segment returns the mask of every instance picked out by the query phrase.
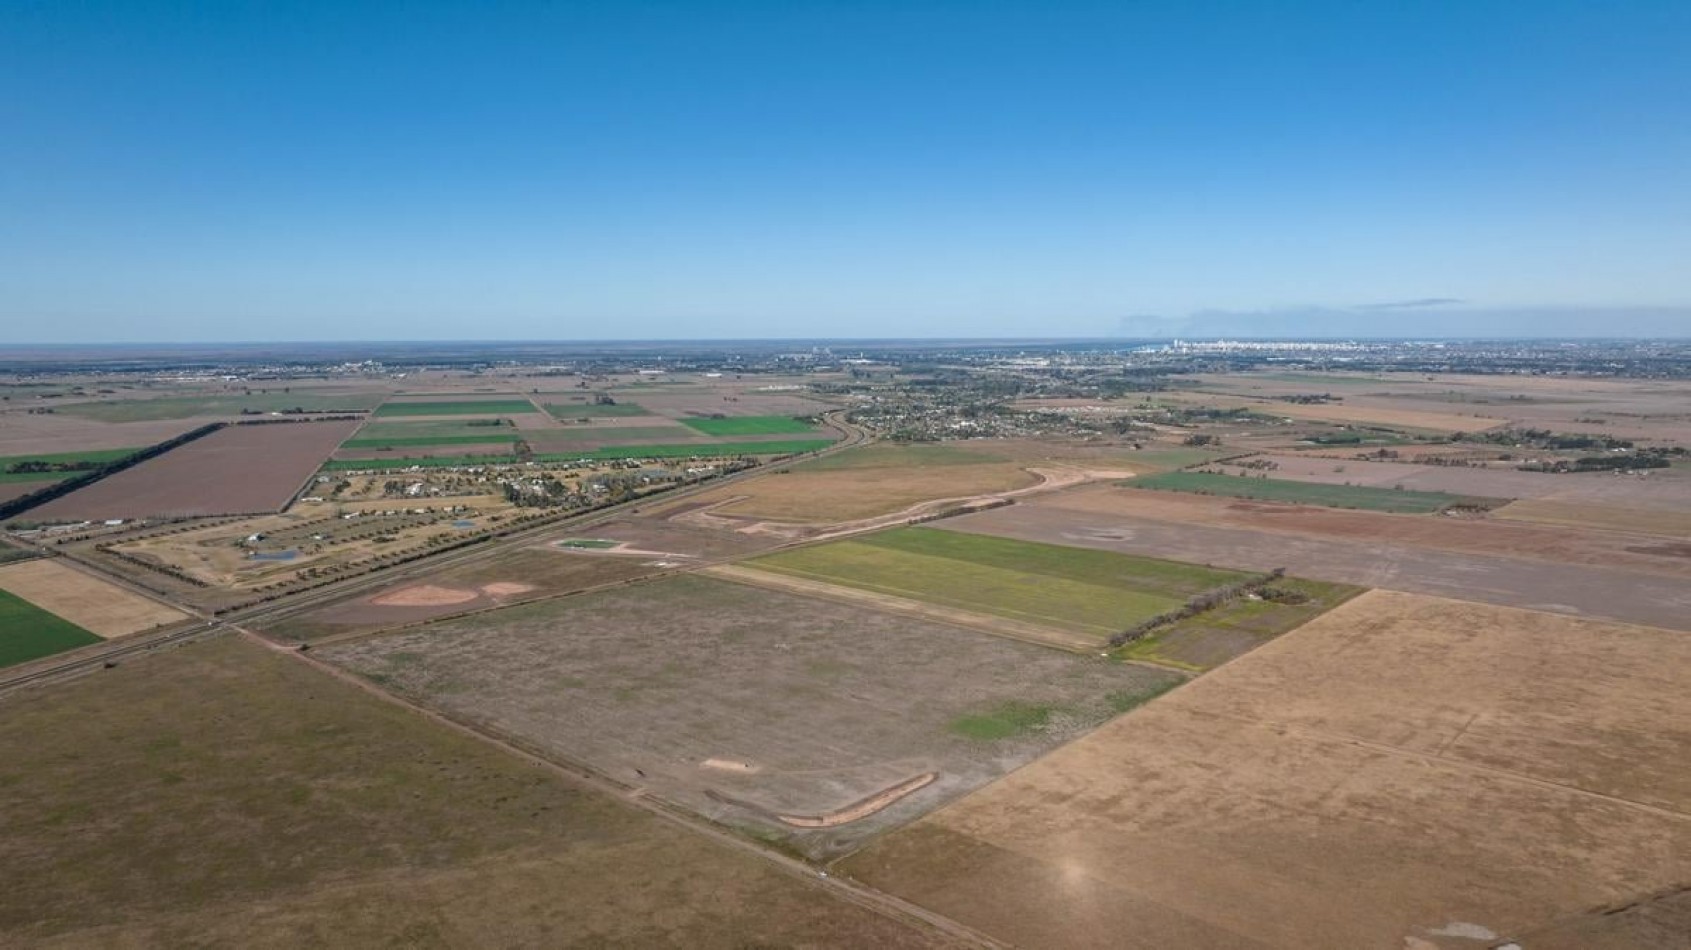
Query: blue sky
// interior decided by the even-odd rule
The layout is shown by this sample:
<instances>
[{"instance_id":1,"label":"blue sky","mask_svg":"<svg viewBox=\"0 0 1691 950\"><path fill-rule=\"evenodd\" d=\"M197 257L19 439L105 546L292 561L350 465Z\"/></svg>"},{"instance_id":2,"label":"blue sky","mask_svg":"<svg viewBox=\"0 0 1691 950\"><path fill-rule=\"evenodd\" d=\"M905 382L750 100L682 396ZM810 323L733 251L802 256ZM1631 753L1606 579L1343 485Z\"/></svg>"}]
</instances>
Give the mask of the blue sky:
<instances>
[{"instance_id":1,"label":"blue sky","mask_svg":"<svg viewBox=\"0 0 1691 950\"><path fill-rule=\"evenodd\" d=\"M911 2L303 3L25 2L0 3L0 341L686 338L800 336L1098 336L1224 314L1246 331L1296 333L1301 312L1362 334L1412 333L1423 310L1479 334L1542 310L1567 327L1691 335L1691 2L1666 2ZM1430 298L1426 307L1374 306Z\"/></svg>"}]
</instances>

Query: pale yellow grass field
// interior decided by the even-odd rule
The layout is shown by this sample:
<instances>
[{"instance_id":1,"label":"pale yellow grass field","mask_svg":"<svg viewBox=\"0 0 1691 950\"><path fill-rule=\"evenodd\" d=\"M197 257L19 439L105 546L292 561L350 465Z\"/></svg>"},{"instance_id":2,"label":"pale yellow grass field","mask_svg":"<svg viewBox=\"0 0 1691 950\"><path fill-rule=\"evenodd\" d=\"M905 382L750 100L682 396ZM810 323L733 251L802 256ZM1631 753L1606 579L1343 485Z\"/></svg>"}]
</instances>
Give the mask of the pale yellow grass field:
<instances>
[{"instance_id":1,"label":"pale yellow grass field","mask_svg":"<svg viewBox=\"0 0 1691 950\"><path fill-rule=\"evenodd\" d=\"M1130 948L1375 948L1393 950L1489 946L1651 896L1691 881L1691 643L1675 632L1375 590L845 859L840 870L1019 945Z\"/></svg>"},{"instance_id":2,"label":"pale yellow grass field","mask_svg":"<svg viewBox=\"0 0 1691 950\"><path fill-rule=\"evenodd\" d=\"M1037 483L1039 478L1011 462L961 465L813 470L800 468L738 483L708 496L713 501L742 498L714 510L717 514L801 523L828 523L861 519L895 513L922 502L963 497L1024 488Z\"/></svg>"},{"instance_id":3,"label":"pale yellow grass field","mask_svg":"<svg viewBox=\"0 0 1691 950\"><path fill-rule=\"evenodd\" d=\"M1691 538L1691 514L1649 509L1563 502L1539 499L1523 499L1491 512L1494 518L1542 524L1597 528L1678 538Z\"/></svg>"},{"instance_id":4,"label":"pale yellow grass field","mask_svg":"<svg viewBox=\"0 0 1691 950\"><path fill-rule=\"evenodd\" d=\"M1343 404L1302 405L1273 400L1191 393L1169 393L1158 398L1193 405L1201 405L1225 409L1243 408L1266 415L1295 419L1345 423L1365 423L1446 432L1466 431L1470 432L1481 431L1506 424L1508 420L1493 417Z\"/></svg>"},{"instance_id":5,"label":"pale yellow grass field","mask_svg":"<svg viewBox=\"0 0 1691 950\"><path fill-rule=\"evenodd\" d=\"M0 567L0 588L101 637L117 637L188 619L188 614L66 565L55 559L41 558Z\"/></svg>"}]
</instances>

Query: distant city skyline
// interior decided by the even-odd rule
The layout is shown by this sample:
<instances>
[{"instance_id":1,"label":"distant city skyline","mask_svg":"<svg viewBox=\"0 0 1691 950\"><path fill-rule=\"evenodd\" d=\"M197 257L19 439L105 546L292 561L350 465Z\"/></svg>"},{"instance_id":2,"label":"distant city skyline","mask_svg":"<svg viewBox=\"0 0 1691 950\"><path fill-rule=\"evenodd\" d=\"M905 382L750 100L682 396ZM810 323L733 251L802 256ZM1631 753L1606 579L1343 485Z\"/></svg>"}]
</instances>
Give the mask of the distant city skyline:
<instances>
[{"instance_id":1,"label":"distant city skyline","mask_svg":"<svg viewBox=\"0 0 1691 950\"><path fill-rule=\"evenodd\" d=\"M1691 336L1691 3L1622 3L725 3L191 5L18 3L0 11L0 343L352 340L597 340L742 338Z\"/></svg>"}]
</instances>

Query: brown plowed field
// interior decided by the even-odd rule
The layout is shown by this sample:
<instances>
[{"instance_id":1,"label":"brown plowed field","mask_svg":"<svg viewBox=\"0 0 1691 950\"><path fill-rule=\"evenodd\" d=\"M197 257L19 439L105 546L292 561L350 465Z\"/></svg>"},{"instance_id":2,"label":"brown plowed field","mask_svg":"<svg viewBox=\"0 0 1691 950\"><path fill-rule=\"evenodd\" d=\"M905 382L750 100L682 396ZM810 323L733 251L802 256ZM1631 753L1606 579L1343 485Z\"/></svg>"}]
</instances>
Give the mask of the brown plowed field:
<instances>
[{"instance_id":1,"label":"brown plowed field","mask_svg":"<svg viewBox=\"0 0 1691 950\"><path fill-rule=\"evenodd\" d=\"M1691 513L1691 480L1666 470L1654 470L1647 476L1621 476L1610 473L1549 474L1518 471L1506 468L1471 468L1390 462L1375 462L1302 454L1269 454L1261 457L1279 464L1268 477L1325 484L1348 484L1425 491L1438 491L1497 498L1540 498L1564 501L1633 506Z\"/></svg>"},{"instance_id":2,"label":"brown plowed field","mask_svg":"<svg viewBox=\"0 0 1691 950\"><path fill-rule=\"evenodd\" d=\"M1683 577L1548 561L1412 547L1388 536L1312 536L1251 526L1224 527L1181 520L1177 509L1167 519L1030 504L1020 504L943 521L944 528L1252 570L1285 567L1293 576L1613 619L1691 631L1691 586ZM1284 517L1294 519L1303 509L1283 505ZM1150 498L1173 497L1167 493L1142 492Z\"/></svg>"},{"instance_id":3,"label":"brown plowed field","mask_svg":"<svg viewBox=\"0 0 1691 950\"><path fill-rule=\"evenodd\" d=\"M1691 879L1691 772L1691 641L1676 633L1377 591L1364 596L866 848L840 864L846 873L1022 946L1130 948L1340 948L1392 950L1494 946L1599 906L1624 903Z\"/></svg>"},{"instance_id":4,"label":"brown plowed field","mask_svg":"<svg viewBox=\"0 0 1691 950\"><path fill-rule=\"evenodd\" d=\"M65 521L255 513L279 511L332 451L360 424L355 421L230 426L26 512L27 519Z\"/></svg>"},{"instance_id":5,"label":"brown plowed field","mask_svg":"<svg viewBox=\"0 0 1691 950\"><path fill-rule=\"evenodd\" d=\"M1642 571L1691 579L1691 558L1641 552L1638 539L1609 532L1542 526L1518 522L1433 515L1405 515L1259 502L1221 497L1142 491L1101 486L1072 490L1028 503L1041 508L1111 516L1146 518L1185 525L1205 525L1438 550Z\"/></svg>"},{"instance_id":6,"label":"brown plowed field","mask_svg":"<svg viewBox=\"0 0 1691 950\"><path fill-rule=\"evenodd\" d=\"M1691 512L1667 512L1659 510L1607 505L1595 505L1544 499L1528 499L1515 502L1492 512L1494 518L1543 524L1604 529L1682 539L1691 538Z\"/></svg>"}]
</instances>

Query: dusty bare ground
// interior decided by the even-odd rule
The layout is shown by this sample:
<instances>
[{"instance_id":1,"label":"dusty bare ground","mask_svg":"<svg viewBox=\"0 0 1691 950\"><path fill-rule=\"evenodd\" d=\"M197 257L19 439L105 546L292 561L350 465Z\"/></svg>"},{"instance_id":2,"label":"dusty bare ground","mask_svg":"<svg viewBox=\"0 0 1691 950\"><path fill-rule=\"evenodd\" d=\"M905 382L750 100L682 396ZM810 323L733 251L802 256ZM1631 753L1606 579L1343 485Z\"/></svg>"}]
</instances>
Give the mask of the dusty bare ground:
<instances>
[{"instance_id":1,"label":"dusty bare ground","mask_svg":"<svg viewBox=\"0 0 1691 950\"><path fill-rule=\"evenodd\" d=\"M1100 515L1145 518L1186 525L1208 525L1340 540L1365 540L1372 543L1639 571L1691 579L1691 559L1641 550L1637 539L1604 531L1542 526L1520 522L1333 509L1188 494L1101 486L1042 499L1042 508Z\"/></svg>"},{"instance_id":2,"label":"dusty bare ground","mask_svg":"<svg viewBox=\"0 0 1691 950\"><path fill-rule=\"evenodd\" d=\"M188 614L70 566L55 558L39 558L0 567L0 590L5 590L98 636L109 638L151 629L189 619Z\"/></svg>"},{"instance_id":3,"label":"dusty bare ground","mask_svg":"<svg viewBox=\"0 0 1691 950\"><path fill-rule=\"evenodd\" d=\"M829 523L797 523L728 517L720 513L739 499L732 495L718 506L689 508L673 516L673 521L694 526L732 531L745 535L762 535L782 541L818 541L838 538L908 523L915 519L964 506L977 506L1070 487L1094 480L1114 480L1132 476L1131 472L1086 470L1064 467L1026 469L1037 481L1033 484L1016 489L929 499L887 514L853 520Z\"/></svg>"},{"instance_id":4,"label":"dusty bare ground","mask_svg":"<svg viewBox=\"0 0 1691 950\"><path fill-rule=\"evenodd\" d=\"M481 595L475 589L451 588L428 584L418 584L398 588L389 592L370 598L368 602L375 606L392 607L428 607L457 605L475 600Z\"/></svg>"},{"instance_id":5,"label":"dusty bare ground","mask_svg":"<svg viewBox=\"0 0 1691 950\"><path fill-rule=\"evenodd\" d=\"M0 814L0 943L8 948L274 947L865 946L908 947L946 945L933 931L888 919L762 858L678 826L349 686L300 661L235 637L150 656L56 688L7 697L0 705L0 773L8 805Z\"/></svg>"},{"instance_id":6,"label":"dusty bare ground","mask_svg":"<svg viewBox=\"0 0 1691 950\"><path fill-rule=\"evenodd\" d=\"M67 520L235 514L280 510L337 445L358 426L358 422L315 422L283 424L234 426L216 432L30 510L26 516L33 520Z\"/></svg>"},{"instance_id":7,"label":"dusty bare ground","mask_svg":"<svg viewBox=\"0 0 1691 950\"><path fill-rule=\"evenodd\" d=\"M704 570L709 575L758 587L801 594L919 619L958 625L1017 640L1088 654L1097 653L1100 647L1099 638L980 613L949 608L898 597L736 565L719 565Z\"/></svg>"},{"instance_id":8,"label":"dusty bare ground","mask_svg":"<svg viewBox=\"0 0 1691 950\"><path fill-rule=\"evenodd\" d=\"M541 546L515 550L492 560L458 568L450 568L430 574L423 580L405 580L263 626L263 633L283 639L306 640L359 635L391 627L623 581L656 573L661 569L639 560L618 558L585 558ZM471 598L430 605L395 603L390 597L418 585L468 592ZM519 585L525 589L519 591L499 585Z\"/></svg>"},{"instance_id":9,"label":"dusty bare ground","mask_svg":"<svg viewBox=\"0 0 1691 950\"><path fill-rule=\"evenodd\" d=\"M1595 528L1684 539L1691 538L1691 513L1683 513L1609 505L1584 504L1542 499L1523 499L1492 512L1492 518L1561 526Z\"/></svg>"},{"instance_id":10,"label":"dusty bare ground","mask_svg":"<svg viewBox=\"0 0 1691 950\"><path fill-rule=\"evenodd\" d=\"M1371 592L844 860L840 870L1020 945L1064 947L1305 948L1314 946L1390 950L1499 946L1567 919L1691 881L1691 695L1691 642L1677 633L1392 593Z\"/></svg>"},{"instance_id":11,"label":"dusty bare ground","mask_svg":"<svg viewBox=\"0 0 1691 950\"><path fill-rule=\"evenodd\" d=\"M1180 509L1144 517L1039 504L1023 504L945 520L940 527L1052 543L1057 543L1257 571L1285 567L1294 576L1635 622L1691 632L1691 586L1681 577L1613 568L1413 547L1388 535L1316 536L1276 530L1254 523L1234 527L1207 524L1179 517ZM1143 492L1149 498L1173 498L1170 493Z\"/></svg>"},{"instance_id":12,"label":"dusty bare ground","mask_svg":"<svg viewBox=\"0 0 1691 950\"><path fill-rule=\"evenodd\" d=\"M713 510L718 514L742 519L809 524L849 521L891 514L917 504L941 498L1006 491L1037 484L1039 478L1012 462L962 465L809 470L801 466L785 473L772 473L753 480L741 481L699 499L721 504Z\"/></svg>"},{"instance_id":13,"label":"dusty bare ground","mask_svg":"<svg viewBox=\"0 0 1691 950\"><path fill-rule=\"evenodd\" d=\"M812 856L835 855L996 777L1094 726L1137 696L1179 680L1176 674L1084 657L848 605L685 574L632 587L510 608L312 651L416 700L499 732L540 753L584 765L722 823L779 839ZM926 771L939 777L878 811L833 827L797 828L773 816L821 816L840 812ZM986 739L966 729L968 717L993 717L1009 702L1045 713Z\"/></svg>"}]
</instances>

